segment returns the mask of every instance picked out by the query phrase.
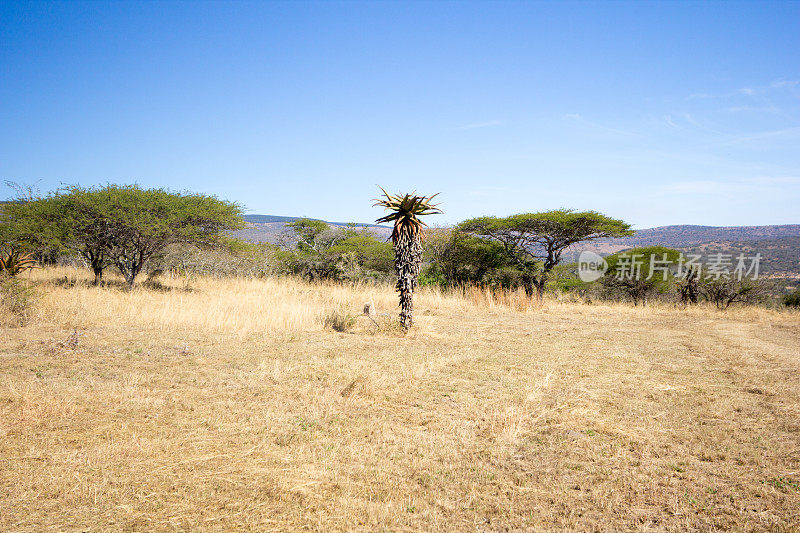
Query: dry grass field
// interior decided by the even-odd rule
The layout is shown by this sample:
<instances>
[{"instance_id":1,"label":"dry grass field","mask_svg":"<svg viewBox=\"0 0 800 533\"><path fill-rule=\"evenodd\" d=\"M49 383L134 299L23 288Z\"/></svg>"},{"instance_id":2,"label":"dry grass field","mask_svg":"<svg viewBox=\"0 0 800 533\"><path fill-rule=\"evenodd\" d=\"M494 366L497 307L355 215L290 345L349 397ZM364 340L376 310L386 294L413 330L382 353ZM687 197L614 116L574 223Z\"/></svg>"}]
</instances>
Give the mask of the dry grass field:
<instances>
[{"instance_id":1,"label":"dry grass field","mask_svg":"<svg viewBox=\"0 0 800 533\"><path fill-rule=\"evenodd\" d=\"M83 271L39 270L25 276L40 295L26 326L15 326L7 315L0 330L0 531L405 530L510 531L532 529L618 530L800 530L800 314L759 309L712 310L546 302L540 306L493 302L480 293L458 296L423 290L416 298L417 325L407 337L362 317L345 333L323 326L331 310L357 313L371 299L381 312L397 313L392 287L314 286L291 280L197 280L191 291L169 289L92 288Z\"/></svg>"}]
</instances>

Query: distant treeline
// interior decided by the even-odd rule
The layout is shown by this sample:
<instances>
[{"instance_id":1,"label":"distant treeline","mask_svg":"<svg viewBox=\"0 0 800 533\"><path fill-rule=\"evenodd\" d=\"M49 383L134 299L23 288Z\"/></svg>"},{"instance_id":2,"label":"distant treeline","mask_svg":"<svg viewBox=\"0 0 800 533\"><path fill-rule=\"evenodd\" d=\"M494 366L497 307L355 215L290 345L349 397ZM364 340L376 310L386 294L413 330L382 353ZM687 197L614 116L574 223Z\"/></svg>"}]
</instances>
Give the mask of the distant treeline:
<instances>
[{"instance_id":1,"label":"distant treeline","mask_svg":"<svg viewBox=\"0 0 800 533\"><path fill-rule=\"evenodd\" d=\"M165 273L183 277L188 285L195 274L263 276L292 275L311 280L384 283L393 280L396 268L393 244L362 225L335 226L316 219L252 215L245 217L254 223L285 222L288 230L277 244L253 244L229 236L231 231L243 228L246 220L239 205L205 195L129 186L110 185L92 188L72 186L44 196L24 195L0 206L0 241L3 245L0 263L7 276L25 269L33 258L40 263L73 262L91 269L98 284L103 283L105 271L112 268L121 274L130 288L143 273L151 283ZM638 248L606 257L606 270L590 282L580 279L576 264L563 264L562 254L590 241L622 237L633 233L628 223L597 213L563 209L544 212L470 219L448 229L429 229L424 232L420 284L450 288L477 285L494 290L523 290L530 297L540 298L547 292L588 300L624 299L640 305L657 298L687 305L707 300L722 308L738 302L764 301L768 286L753 279L709 275L701 270L680 269L682 255L676 250L658 246ZM637 278L621 276L619 266L633 256L639 261ZM654 266L668 260L672 266L651 274Z\"/></svg>"}]
</instances>

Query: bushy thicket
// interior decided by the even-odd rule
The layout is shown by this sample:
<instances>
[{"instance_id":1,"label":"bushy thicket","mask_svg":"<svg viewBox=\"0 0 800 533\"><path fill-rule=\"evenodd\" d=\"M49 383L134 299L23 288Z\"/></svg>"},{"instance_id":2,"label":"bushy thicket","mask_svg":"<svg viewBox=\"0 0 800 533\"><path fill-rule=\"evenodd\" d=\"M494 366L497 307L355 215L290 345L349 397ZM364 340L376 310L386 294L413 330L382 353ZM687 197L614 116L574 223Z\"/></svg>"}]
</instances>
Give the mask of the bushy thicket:
<instances>
[{"instance_id":1,"label":"bushy thicket","mask_svg":"<svg viewBox=\"0 0 800 533\"><path fill-rule=\"evenodd\" d=\"M367 229L353 226L333 227L322 221L301 219L288 224L290 231L273 257L274 268L279 272L300 276L311 281L320 280L343 281L385 281L391 279L393 271L393 251L391 243L380 239Z\"/></svg>"},{"instance_id":2,"label":"bushy thicket","mask_svg":"<svg viewBox=\"0 0 800 533\"><path fill-rule=\"evenodd\" d=\"M783 297L783 304L788 307L792 307L796 308L800 307L800 288L794 292Z\"/></svg>"}]
</instances>

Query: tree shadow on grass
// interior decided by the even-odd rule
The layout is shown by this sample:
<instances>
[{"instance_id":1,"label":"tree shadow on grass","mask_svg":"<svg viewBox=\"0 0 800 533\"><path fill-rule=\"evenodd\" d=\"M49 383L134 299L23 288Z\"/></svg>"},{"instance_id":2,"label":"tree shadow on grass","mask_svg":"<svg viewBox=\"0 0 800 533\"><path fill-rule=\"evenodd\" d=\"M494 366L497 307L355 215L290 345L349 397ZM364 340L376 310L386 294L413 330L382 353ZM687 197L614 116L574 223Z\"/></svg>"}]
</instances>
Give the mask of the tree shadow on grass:
<instances>
[{"instance_id":1,"label":"tree shadow on grass","mask_svg":"<svg viewBox=\"0 0 800 533\"><path fill-rule=\"evenodd\" d=\"M144 290L163 293L174 292L194 292L194 288L174 287L165 285L157 280L148 280L135 284L132 289L123 280L103 280L98 286L89 280L72 278L65 276L54 278L46 282L55 286L68 289L76 287L90 288L95 287L101 287L107 289L113 289L127 292L131 290Z\"/></svg>"}]
</instances>

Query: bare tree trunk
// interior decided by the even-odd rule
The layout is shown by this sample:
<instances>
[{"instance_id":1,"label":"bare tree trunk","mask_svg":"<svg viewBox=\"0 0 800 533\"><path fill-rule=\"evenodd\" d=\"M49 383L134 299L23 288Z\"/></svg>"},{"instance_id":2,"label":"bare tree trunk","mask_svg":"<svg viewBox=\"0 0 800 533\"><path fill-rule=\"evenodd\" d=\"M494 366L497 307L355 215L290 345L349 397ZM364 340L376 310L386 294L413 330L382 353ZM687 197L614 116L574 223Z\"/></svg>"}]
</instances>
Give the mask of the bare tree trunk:
<instances>
[{"instance_id":1,"label":"bare tree trunk","mask_svg":"<svg viewBox=\"0 0 800 533\"><path fill-rule=\"evenodd\" d=\"M103 268L101 267L94 267L93 270L94 276L94 280L93 284L98 287L102 282L103 272Z\"/></svg>"},{"instance_id":2,"label":"bare tree trunk","mask_svg":"<svg viewBox=\"0 0 800 533\"><path fill-rule=\"evenodd\" d=\"M527 297L530 298L532 297L534 292L533 281L532 277L528 275L523 275L521 279L524 290Z\"/></svg>"},{"instance_id":3,"label":"bare tree trunk","mask_svg":"<svg viewBox=\"0 0 800 533\"><path fill-rule=\"evenodd\" d=\"M412 234L408 232L400 232L395 242L395 268L398 279L396 287L400 297L400 324L406 331L413 325L413 292L416 287L421 264L423 250L419 234Z\"/></svg>"},{"instance_id":4,"label":"bare tree trunk","mask_svg":"<svg viewBox=\"0 0 800 533\"><path fill-rule=\"evenodd\" d=\"M541 279L535 281L534 283L536 290L537 299L540 303L543 299L546 285L546 279L543 274Z\"/></svg>"}]
</instances>

